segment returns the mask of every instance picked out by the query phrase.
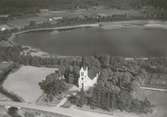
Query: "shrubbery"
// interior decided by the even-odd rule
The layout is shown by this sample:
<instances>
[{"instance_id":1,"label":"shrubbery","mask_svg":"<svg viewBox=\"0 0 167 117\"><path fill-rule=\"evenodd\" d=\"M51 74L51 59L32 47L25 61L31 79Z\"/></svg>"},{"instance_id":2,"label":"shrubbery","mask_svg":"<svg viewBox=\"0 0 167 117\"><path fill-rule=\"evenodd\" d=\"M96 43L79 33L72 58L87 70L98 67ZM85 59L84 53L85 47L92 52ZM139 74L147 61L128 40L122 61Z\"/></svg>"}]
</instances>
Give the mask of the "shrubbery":
<instances>
[{"instance_id":1,"label":"shrubbery","mask_svg":"<svg viewBox=\"0 0 167 117\"><path fill-rule=\"evenodd\" d=\"M45 93L51 102L54 96L62 94L62 93L68 89L66 82L62 79L61 78L61 74L60 76L59 72L54 72L56 73L53 73L47 76L46 79L39 83L40 88L43 90L44 93L44 95Z\"/></svg>"}]
</instances>

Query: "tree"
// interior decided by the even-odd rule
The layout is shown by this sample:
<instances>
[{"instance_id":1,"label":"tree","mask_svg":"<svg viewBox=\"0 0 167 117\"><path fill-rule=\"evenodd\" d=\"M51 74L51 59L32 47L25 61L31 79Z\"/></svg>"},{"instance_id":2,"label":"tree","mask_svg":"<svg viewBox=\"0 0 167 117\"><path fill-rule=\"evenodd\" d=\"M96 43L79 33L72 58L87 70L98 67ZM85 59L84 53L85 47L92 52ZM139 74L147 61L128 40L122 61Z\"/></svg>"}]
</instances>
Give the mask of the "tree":
<instances>
[{"instance_id":1,"label":"tree","mask_svg":"<svg viewBox=\"0 0 167 117\"><path fill-rule=\"evenodd\" d=\"M18 113L18 108L16 107L10 107L8 110L8 114L12 117L21 117Z\"/></svg>"},{"instance_id":2,"label":"tree","mask_svg":"<svg viewBox=\"0 0 167 117\"><path fill-rule=\"evenodd\" d=\"M67 91L67 85L63 79L59 79L61 78L61 74L60 76L56 71L55 73L51 74L46 77L46 79L39 83L40 87L43 91L43 92L49 96L53 96L58 95L65 91L66 89Z\"/></svg>"},{"instance_id":3,"label":"tree","mask_svg":"<svg viewBox=\"0 0 167 117\"><path fill-rule=\"evenodd\" d=\"M110 56L108 55L104 55L99 57L98 57L103 68L109 67L110 63Z\"/></svg>"},{"instance_id":4,"label":"tree","mask_svg":"<svg viewBox=\"0 0 167 117\"><path fill-rule=\"evenodd\" d=\"M36 26L36 22L34 21L30 21L29 26L33 26L31 27Z\"/></svg>"},{"instance_id":5,"label":"tree","mask_svg":"<svg viewBox=\"0 0 167 117\"><path fill-rule=\"evenodd\" d=\"M35 114L34 113L26 112L24 114L25 117L35 117Z\"/></svg>"}]
</instances>

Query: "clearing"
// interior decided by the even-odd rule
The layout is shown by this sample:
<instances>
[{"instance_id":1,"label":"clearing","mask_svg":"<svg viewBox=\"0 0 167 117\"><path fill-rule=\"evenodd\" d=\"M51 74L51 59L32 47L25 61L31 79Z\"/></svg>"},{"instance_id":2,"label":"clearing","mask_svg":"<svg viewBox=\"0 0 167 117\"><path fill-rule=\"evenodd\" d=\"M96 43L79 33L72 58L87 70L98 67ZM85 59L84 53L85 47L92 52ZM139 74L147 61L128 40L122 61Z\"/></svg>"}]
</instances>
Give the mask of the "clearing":
<instances>
[{"instance_id":1,"label":"clearing","mask_svg":"<svg viewBox=\"0 0 167 117\"><path fill-rule=\"evenodd\" d=\"M40 67L26 66L22 66L20 69L13 73L9 74L7 80L3 83L4 88L11 92L12 92L21 97L27 102L33 103L34 102L39 98L42 94L43 93L38 84L40 81L44 80L47 75L54 72L54 71L58 69L54 68L50 68Z\"/></svg>"}]
</instances>

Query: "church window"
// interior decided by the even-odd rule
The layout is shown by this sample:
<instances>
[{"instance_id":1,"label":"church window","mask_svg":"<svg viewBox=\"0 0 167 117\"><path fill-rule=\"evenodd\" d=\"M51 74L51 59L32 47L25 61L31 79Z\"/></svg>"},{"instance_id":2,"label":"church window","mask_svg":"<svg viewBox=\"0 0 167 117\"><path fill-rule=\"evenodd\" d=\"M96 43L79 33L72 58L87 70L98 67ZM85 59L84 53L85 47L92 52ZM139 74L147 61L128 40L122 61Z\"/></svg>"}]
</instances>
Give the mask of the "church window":
<instances>
[{"instance_id":1,"label":"church window","mask_svg":"<svg viewBox=\"0 0 167 117\"><path fill-rule=\"evenodd\" d=\"M84 72L81 72L81 76L84 76Z\"/></svg>"}]
</instances>

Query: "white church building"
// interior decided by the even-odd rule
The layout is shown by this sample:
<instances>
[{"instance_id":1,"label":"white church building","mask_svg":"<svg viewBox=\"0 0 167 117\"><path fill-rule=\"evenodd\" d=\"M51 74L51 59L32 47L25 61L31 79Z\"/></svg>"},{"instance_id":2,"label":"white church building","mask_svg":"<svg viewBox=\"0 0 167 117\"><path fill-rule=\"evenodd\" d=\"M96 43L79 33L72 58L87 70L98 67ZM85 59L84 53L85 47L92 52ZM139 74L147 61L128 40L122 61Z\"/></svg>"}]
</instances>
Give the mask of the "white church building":
<instances>
[{"instance_id":1,"label":"white church building","mask_svg":"<svg viewBox=\"0 0 167 117\"><path fill-rule=\"evenodd\" d=\"M80 75L80 76L78 80L78 85L80 90L81 89L83 88L84 91L87 91L89 88L94 86L97 82L98 76L99 78L99 73L97 73L95 77L92 79L93 78L89 78L88 73L88 67L85 68L85 70L82 66L79 73Z\"/></svg>"}]
</instances>

